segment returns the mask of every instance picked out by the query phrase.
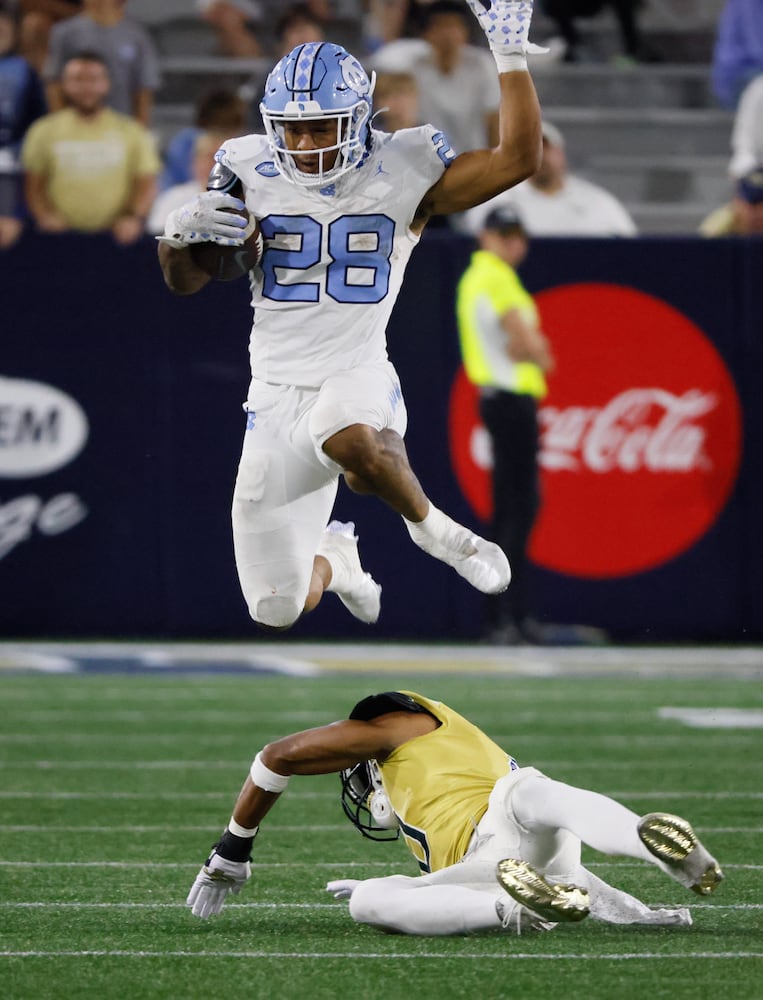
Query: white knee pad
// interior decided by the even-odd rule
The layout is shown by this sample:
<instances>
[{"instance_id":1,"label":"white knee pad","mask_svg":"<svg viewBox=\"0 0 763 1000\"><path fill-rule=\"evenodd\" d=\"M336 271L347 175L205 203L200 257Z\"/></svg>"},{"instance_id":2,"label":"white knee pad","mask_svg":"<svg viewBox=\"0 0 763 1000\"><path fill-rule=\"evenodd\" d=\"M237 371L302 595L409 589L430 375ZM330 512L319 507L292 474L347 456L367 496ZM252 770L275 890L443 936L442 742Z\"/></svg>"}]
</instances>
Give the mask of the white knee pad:
<instances>
[{"instance_id":1,"label":"white knee pad","mask_svg":"<svg viewBox=\"0 0 763 1000\"><path fill-rule=\"evenodd\" d=\"M302 607L292 596L270 595L258 600L254 611L249 610L252 617L257 623L265 626L283 628L293 625L299 617L302 611Z\"/></svg>"}]
</instances>

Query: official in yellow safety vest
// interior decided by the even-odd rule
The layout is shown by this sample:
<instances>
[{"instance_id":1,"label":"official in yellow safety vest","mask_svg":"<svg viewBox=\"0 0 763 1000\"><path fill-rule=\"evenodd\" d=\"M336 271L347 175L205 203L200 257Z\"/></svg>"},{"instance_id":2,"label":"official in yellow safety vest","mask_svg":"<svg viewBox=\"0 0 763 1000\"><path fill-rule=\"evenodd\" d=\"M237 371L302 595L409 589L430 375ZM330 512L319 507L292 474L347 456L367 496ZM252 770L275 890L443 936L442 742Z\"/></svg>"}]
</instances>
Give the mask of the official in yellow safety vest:
<instances>
[{"instance_id":1,"label":"official in yellow safety vest","mask_svg":"<svg viewBox=\"0 0 763 1000\"><path fill-rule=\"evenodd\" d=\"M537 307L516 272L528 251L528 237L520 218L510 205L493 210L487 217L478 236L479 245L460 280L457 291L457 315L462 357L467 376L480 390L480 414L490 437L493 454L493 493L494 509L491 538L507 553L512 569L512 583L504 593L487 599L487 639L504 644L538 640L538 627L532 615L526 581L526 548L540 502L538 467L539 434L536 407L547 391L545 374L553 369L553 357L548 340L540 329Z\"/></svg>"}]
</instances>

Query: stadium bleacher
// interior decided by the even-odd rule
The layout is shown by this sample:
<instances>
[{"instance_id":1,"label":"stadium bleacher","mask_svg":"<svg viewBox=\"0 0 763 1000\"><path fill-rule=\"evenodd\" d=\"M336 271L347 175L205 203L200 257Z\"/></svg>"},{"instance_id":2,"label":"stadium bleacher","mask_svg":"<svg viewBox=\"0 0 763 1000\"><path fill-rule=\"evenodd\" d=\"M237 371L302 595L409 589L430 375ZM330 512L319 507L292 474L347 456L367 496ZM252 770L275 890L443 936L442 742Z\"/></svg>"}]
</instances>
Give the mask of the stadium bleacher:
<instances>
[{"instance_id":1,"label":"stadium bleacher","mask_svg":"<svg viewBox=\"0 0 763 1000\"><path fill-rule=\"evenodd\" d=\"M613 15L605 11L596 18L578 22L591 60L571 65L536 57L532 68L545 116L563 130L573 170L609 189L625 203L643 233L694 233L705 215L729 196L730 184L727 173L732 114L719 108L710 88L710 65L717 22L724 0L646 0L639 23L649 46L663 55L664 62L628 65L617 59L619 48L617 27ZM194 99L213 82L237 88L269 68L270 62L216 56L214 33L183 0L166 0L160 5L144 0L131 0L131 12L149 27L161 52L164 81L155 108L154 124L160 142L192 120ZM540 12L535 15L535 38L546 39L554 33L553 25ZM339 23L342 43L350 43L350 25Z\"/></svg>"}]
</instances>

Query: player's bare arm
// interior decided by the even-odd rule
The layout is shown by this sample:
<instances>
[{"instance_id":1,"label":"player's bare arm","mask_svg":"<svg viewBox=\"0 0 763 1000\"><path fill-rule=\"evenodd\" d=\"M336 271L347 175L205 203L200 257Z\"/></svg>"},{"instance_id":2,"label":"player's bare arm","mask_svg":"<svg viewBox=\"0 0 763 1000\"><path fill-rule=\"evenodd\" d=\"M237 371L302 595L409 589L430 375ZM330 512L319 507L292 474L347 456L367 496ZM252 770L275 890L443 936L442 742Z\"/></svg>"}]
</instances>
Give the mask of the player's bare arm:
<instances>
[{"instance_id":1,"label":"player's bare arm","mask_svg":"<svg viewBox=\"0 0 763 1000\"><path fill-rule=\"evenodd\" d=\"M499 75L501 94L499 110L499 139L495 148L464 153L456 157L450 167L424 197L414 217L412 228L414 232L420 232L431 215L459 212L478 205L534 173L539 168L542 148L540 110L533 82L527 70L526 53L536 48L530 44L528 37L533 7L532 0L466 0L486 35Z\"/></svg>"},{"instance_id":2,"label":"player's bare arm","mask_svg":"<svg viewBox=\"0 0 763 1000\"><path fill-rule=\"evenodd\" d=\"M164 243L160 243L158 249L158 258L166 285L172 292L178 295L187 295L194 294L207 284L212 279L195 264L190 253L189 247L176 248Z\"/></svg>"},{"instance_id":3,"label":"player's bare arm","mask_svg":"<svg viewBox=\"0 0 763 1000\"><path fill-rule=\"evenodd\" d=\"M482 203L532 175L539 168L542 151L541 122L540 108L532 78L526 70L499 74L501 93L499 143L494 149L470 151L459 155L425 196L418 208L412 228L418 233L431 215L463 211Z\"/></svg>"},{"instance_id":4,"label":"player's bare arm","mask_svg":"<svg viewBox=\"0 0 763 1000\"><path fill-rule=\"evenodd\" d=\"M293 734L266 746L262 752L263 761L276 772L286 775L311 775L337 772L359 761L371 759L383 760L397 747L408 740L431 731L439 725L431 715L400 711L387 713L369 721L345 720L322 727Z\"/></svg>"},{"instance_id":5,"label":"player's bare arm","mask_svg":"<svg viewBox=\"0 0 763 1000\"><path fill-rule=\"evenodd\" d=\"M294 775L312 775L336 773L361 761L372 759L383 760L397 747L411 739L432 731L440 724L429 714L401 711L388 713L370 721L344 720L321 727L292 734L265 746L258 756L263 765L275 774L288 778ZM243 828L254 828L259 824L280 795L262 788L248 775L239 794L232 818Z\"/></svg>"}]
</instances>

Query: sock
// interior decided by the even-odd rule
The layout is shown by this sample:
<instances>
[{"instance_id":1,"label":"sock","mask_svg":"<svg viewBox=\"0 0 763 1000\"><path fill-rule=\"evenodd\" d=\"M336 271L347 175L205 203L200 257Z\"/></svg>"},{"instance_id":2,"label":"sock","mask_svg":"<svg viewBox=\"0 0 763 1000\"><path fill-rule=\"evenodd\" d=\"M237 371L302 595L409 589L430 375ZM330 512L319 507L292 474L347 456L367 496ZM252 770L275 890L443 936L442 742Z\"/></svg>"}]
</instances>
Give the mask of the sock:
<instances>
[{"instance_id":1,"label":"sock","mask_svg":"<svg viewBox=\"0 0 763 1000\"><path fill-rule=\"evenodd\" d=\"M436 555L441 559L446 553L452 558L458 553L464 558L474 554L477 550L471 541L467 529L460 525L430 502L429 509L425 518L420 522L413 522L404 518L409 533L413 541L426 551ZM460 546L456 548L447 544L447 537L455 529L464 533Z\"/></svg>"}]
</instances>

